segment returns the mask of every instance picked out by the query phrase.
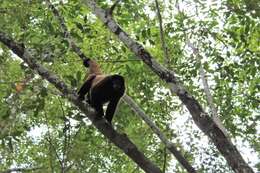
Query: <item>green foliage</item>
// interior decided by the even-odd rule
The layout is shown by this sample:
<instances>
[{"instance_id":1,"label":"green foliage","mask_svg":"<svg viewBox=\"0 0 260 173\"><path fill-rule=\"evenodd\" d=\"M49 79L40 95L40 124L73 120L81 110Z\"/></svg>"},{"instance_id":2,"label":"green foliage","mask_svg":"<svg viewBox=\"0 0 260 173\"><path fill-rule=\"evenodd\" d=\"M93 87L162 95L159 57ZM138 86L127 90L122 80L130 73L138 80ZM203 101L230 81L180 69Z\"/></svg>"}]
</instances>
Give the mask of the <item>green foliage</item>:
<instances>
[{"instance_id":1,"label":"green foliage","mask_svg":"<svg viewBox=\"0 0 260 173\"><path fill-rule=\"evenodd\" d=\"M260 94L260 44L259 1L255 0L218 1L208 4L203 1L176 1L170 0L169 3L160 2L166 44L170 58L170 64L165 64L173 69L186 87L202 105L206 110L210 110L203 89L199 72L201 65L206 72L214 101L221 119L233 138L239 139L248 144L244 147L248 151L256 151L257 161L249 163L260 171L259 160L260 150L258 134L260 125L259 106ZM69 172L118 172L122 173L135 172L143 172L125 154L102 136L80 112L65 99L61 97L59 92L50 84L32 71L4 46L0 44L0 126L1 130L0 135L0 171L15 167L45 167L34 172L60 172L62 167L67 167ZM212 144L201 146L204 137L192 123L191 118L178 99L168 91L167 85L163 82L141 61L131 61L137 60L136 56L121 43L79 0L69 0L56 6L64 18L72 36L75 42L87 56L99 61L104 73L118 73L125 77L127 85L127 92L156 124L167 137L176 144L190 162L201 172L231 172L223 159L216 151ZM56 74L70 87L76 90L82 83L85 78L86 70L80 59L69 47L69 43L64 37L59 23L45 3L39 0L1 0L0 7L0 30L9 34L17 40L23 42L37 61ZM113 15L116 20L129 35L145 46L158 62L165 63L161 43L159 27L154 1L142 0L123 0L116 8ZM164 164L164 146L148 126L125 103L121 102L113 121L115 128L119 131L127 134L143 153L162 169ZM175 164L175 158L167 150L166 155L166 171L171 172L185 172L179 164ZM196 56L188 46L188 42L193 43L198 50L201 62L197 61ZM17 92L16 85L30 77L21 92ZM102 8L107 8L111 7L111 1L97 1ZM176 8L179 3L183 4L180 9Z\"/></svg>"}]
</instances>

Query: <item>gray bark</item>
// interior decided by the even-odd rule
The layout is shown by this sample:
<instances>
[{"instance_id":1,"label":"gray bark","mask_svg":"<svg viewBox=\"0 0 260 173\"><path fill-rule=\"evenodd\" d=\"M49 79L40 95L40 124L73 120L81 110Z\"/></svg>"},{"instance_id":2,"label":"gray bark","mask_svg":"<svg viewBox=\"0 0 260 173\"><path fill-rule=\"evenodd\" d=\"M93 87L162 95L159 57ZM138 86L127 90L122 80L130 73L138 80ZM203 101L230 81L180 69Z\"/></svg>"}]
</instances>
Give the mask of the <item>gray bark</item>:
<instances>
[{"instance_id":1,"label":"gray bark","mask_svg":"<svg viewBox=\"0 0 260 173\"><path fill-rule=\"evenodd\" d=\"M76 93L68 88L64 82L59 79L56 75L51 73L45 68L36 62L34 59L24 47L23 45L19 44L10 38L4 33L0 31L0 41L10 49L25 62L26 62L31 69L37 72L40 76L48 81L54 85L58 90L64 94L68 100L69 100L83 112L92 122L95 127L106 137L118 147L146 172L149 173L163 173L154 163L152 163L149 159L145 157L143 153L138 150L134 143L128 138L126 134L120 134L108 123L103 119L97 119L96 112L87 104L78 100L78 97Z\"/></svg>"},{"instance_id":2,"label":"gray bark","mask_svg":"<svg viewBox=\"0 0 260 173\"><path fill-rule=\"evenodd\" d=\"M112 32L135 54L138 58L142 59L145 64L155 73L163 80L169 85L171 91L176 94L183 103L187 108L192 116L193 119L196 124L212 141L220 152L224 157L234 172L239 173L253 173L252 169L245 161L236 147L225 135L219 127L208 114L202 108L198 101L183 87L181 83L176 77L174 72L167 69L156 61L154 57L140 44L131 38L117 23L109 13L105 10L97 6L96 2L92 0L85 0L83 1L92 11L108 28Z\"/></svg>"},{"instance_id":3,"label":"gray bark","mask_svg":"<svg viewBox=\"0 0 260 173\"><path fill-rule=\"evenodd\" d=\"M218 115L216 106L215 105L213 101L213 98L210 92L209 86L206 74L202 64L201 63L201 58L199 54L199 50L197 48L196 49L192 43L188 42L188 46L193 49L193 53L195 56L198 64L199 62L200 66L200 76L203 84L203 88L206 95L206 99L209 106L211 110L212 114L212 118L213 120L218 126L222 131L229 140L229 136L227 130L222 123Z\"/></svg>"},{"instance_id":4,"label":"gray bark","mask_svg":"<svg viewBox=\"0 0 260 173\"><path fill-rule=\"evenodd\" d=\"M162 141L166 146L168 150L172 153L185 169L190 173L195 173L196 171L182 155L180 151L178 151L174 144L169 141L160 130L144 112L142 109L140 109L138 105L134 102L132 98L126 95L122 98L137 114L138 115L144 120L153 131ZM60 14L58 10L53 6L49 0L46 0L47 3L52 12L59 22L62 30L63 30L64 36L68 41L72 47L72 50L81 58L86 58L85 54L83 53L79 47L75 44L67 27L65 23L64 19ZM114 3L114 5L109 9L109 13L112 14L114 8L119 1L119 0Z\"/></svg>"},{"instance_id":5,"label":"gray bark","mask_svg":"<svg viewBox=\"0 0 260 173\"><path fill-rule=\"evenodd\" d=\"M172 153L179 162L186 170L187 172L192 173L196 173L196 171L184 157L181 152L177 150L177 148L173 143L169 141L152 120L148 117L142 109L136 104L132 98L127 95L126 94L123 98L123 102L124 100L132 109L137 114L145 121L152 130L159 138L165 145L168 150Z\"/></svg>"}]
</instances>

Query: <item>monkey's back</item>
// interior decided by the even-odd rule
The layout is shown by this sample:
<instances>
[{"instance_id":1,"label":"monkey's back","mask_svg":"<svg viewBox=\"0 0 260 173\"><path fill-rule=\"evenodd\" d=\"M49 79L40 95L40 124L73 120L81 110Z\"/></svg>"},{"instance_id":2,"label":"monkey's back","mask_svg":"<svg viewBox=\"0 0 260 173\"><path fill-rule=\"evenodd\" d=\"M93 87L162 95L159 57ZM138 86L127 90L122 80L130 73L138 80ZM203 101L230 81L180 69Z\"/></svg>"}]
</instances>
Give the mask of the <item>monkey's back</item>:
<instances>
[{"instance_id":1,"label":"monkey's back","mask_svg":"<svg viewBox=\"0 0 260 173\"><path fill-rule=\"evenodd\" d=\"M125 88L124 79L122 76L118 75L114 75L106 76L104 78L104 75L100 76L98 74L93 82L93 87L90 94L91 98L91 102L94 102L105 103L114 99L122 97L125 91ZM96 83L94 83L95 80Z\"/></svg>"}]
</instances>

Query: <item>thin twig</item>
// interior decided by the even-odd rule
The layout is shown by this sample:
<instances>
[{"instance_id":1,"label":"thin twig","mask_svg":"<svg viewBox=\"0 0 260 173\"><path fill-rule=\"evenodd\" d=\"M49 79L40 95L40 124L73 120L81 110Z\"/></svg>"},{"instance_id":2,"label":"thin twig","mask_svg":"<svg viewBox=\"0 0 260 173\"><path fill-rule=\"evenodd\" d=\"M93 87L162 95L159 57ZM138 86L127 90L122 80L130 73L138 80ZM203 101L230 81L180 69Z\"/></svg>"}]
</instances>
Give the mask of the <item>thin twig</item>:
<instances>
[{"instance_id":1,"label":"thin twig","mask_svg":"<svg viewBox=\"0 0 260 173\"><path fill-rule=\"evenodd\" d=\"M51 134L50 133L50 129L48 124L47 117L46 113L44 111L45 124L46 122L47 130L47 140L52 148L56 156L56 157L58 160L60 164L60 165L62 169L62 162L58 154L58 152L57 152L55 147L54 146L52 142Z\"/></svg>"},{"instance_id":2,"label":"thin twig","mask_svg":"<svg viewBox=\"0 0 260 173\"><path fill-rule=\"evenodd\" d=\"M173 154L182 165L186 168L189 173L193 173L197 172L195 170L189 163L176 148L173 143L169 142L169 140L161 133L159 128L153 123L145 113L141 110L142 111L136 111L139 116L143 118L146 123L151 127L151 129L155 130L156 133L159 137L165 144L167 147ZM128 96L125 96L124 99L132 109L136 110L140 110L140 109L136 103ZM69 33L65 36L69 37L70 35ZM58 15L60 14L56 12L56 15ZM70 40L73 38L67 38ZM62 17L56 16L57 17L61 18ZM61 27L64 28L64 27L65 26ZM107 62L107 60L104 61ZM76 53L78 53L77 51ZM65 33L65 30L64 31Z\"/></svg>"},{"instance_id":3,"label":"thin twig","mask_svg":"<svg viewBox=\"0 0 260 173\"><path fill-rule=\"evenodd\" d=\"M200 76L203 84L203 88L206 95L206 99L208 103L212 113L212 117L215 122L219 127L228 139L228 133L226 129L219 118L217 111L217 107L216 109L215 105L213 101L213 98L210 92L209 86L207 78L206 73L202 65L201 58L198 48L195 47L192 43L188 41L188 45L192 50L194 55L195 55L197 62L198 63L200 64Z\"/></svg>"},{"instance_id":4,"label":"thin twig","mask_svg":"<svg viewBox=\"0 0 260 173\"><path fill-rule=\"evenodd\" d=\"M124 102L128 104L133 111L142 118L151 129L165 145L169 151L173 154L180 164L190 173L196 173L196 171L185 158L180 151L177 150L177 148L174 143L173 143L167 139L165 135L161 132L158 126L150 119L148 115L146 115L144 111L136 104L132 98L127 95L124 95L122 99L123 99Z\"/></svg>"},{"instance_id":5,"label":"thin twig","mask_svg":"<svg viewBox=\"0 0 260 173\"><path fill-rule=\"evenodd\" d=\"M166 171L167 155L167 149L168 148L164 147L164 158L163 167L162 171L165 173Z\"/></svg>"},{"instance_id":6,"label":"thin twig","mask_svg":"<svg viewBox=\"0 0 260 173\"><path fill-rule=\"evenodd\" d=\"M63 130L64 136L63 149L62 153L63 151L62 160L62 168L61 166L62 171L60 172L65 173L66 165L66 155L67 151L68 139L67 128L71 128L67 126L67 122L66 118L65 113L62 102L58 96L58 98L62 112L64 120L64 126Z\"/></svg>"},{"instance_id":7,"label":"thin twig","mask_svg":"<svg viewBox=\"0 0 260 173\"><path fill-rule=\"evenodd\" d=\"M82 60L86 59L88 58L75 43L71 38L70 40L71 36L71 35L65 23L65 21L63 17L59 14L59 12L50 1L51 0L45 0L47 4L52 11L55 16L58 20L59 21L64 34L64 38L68 41L71 48L76 52L77 52L77 53Z\"/></svg>"},{"instance_id":8,"label":"thin twig","mask_svg":"<svg viewBox=\"0 0 260 173\"><path fill-rule=\"evenodd\" d=\"M69 148L67 150L67 155L69 155L69 154L72 150L72 149L76 148L74 147L75 145L75 141L74 143L70 142L72 144L68 146ZM81 129L82 125L80 123L78 130L73 136L73 137L69 139L75 139L78 135ZM74 161L73 163L72 163L68 166L65 168L65 172L69 171L75 163Z\"/></svg>"},{"instance_id":9,"label":"thin twig","mask_svg":"<svg viewBox=\"0 0 260 173\"><path fill-rule=\"evenodd\" d=\"M223 133L227 138L228 141L229 139L228 132L226 128L224 126L219 118L218 114L217 113L217 109L214 104L213 101L212 95L211 95L207 79L206 74L203 67L201 63L201 56L199 52L199 49L196 47L194 45L188 38L186 32L184 32L187 41L187 45L192 49L194 55L195 55L197 63L201 64L200 65L200 74L203 85L203 88L206 95L206 99L213 116L212 117L213 121ZM208 130L215 124L211 123L213 124L209 124L207 128ZM180 9L181 8L177 8L179 13L182 12ZM178 7L180 7L179 6L178 2L176 2ZM224 45L226 46L225 43Z\"/></svg>"},{"instance_id":10,"label":"thin twig","mask_svg":"<svg viewBox=\"0 0 260 173\"><path fill-rule=\"evenodd\" d=\"M115 8L121 0L116 0L116 1L108 10L109 14L112 15L113 15L113 12Z\"/></svg>"},{"instance_id":11,"label":"thin twig","mask_svg":"<svg viewBox=\"0 0 260 173\"><path fill-rule=\"evenodd\" d=\"M133 62L139 62L143 60L137 59L129 59L127 60L95 60L95 61L103 63L118 63ZM72 61L67 61L70 62L75 62L75 60L74 60ZM82 61L80 60L76 60L77 61Z\"/></svg>"},{"instance_id":12,"label":"thin twig","mask_svg":"<svg viewBox=\"0 0 260 173\"><path fill-rule=\"evenodd\" d=\"M42 77L47 80L55 86L58 90L66 95L66 98L79 108L90 120L93 124L99 131L119 148L141 168L148 173L162 173L159 167L154 164L151 160L146 157L128 137L126 134L121 134L115 130L111 124L107 122L104 118L97 118L98 115L93 108L91 108L89 104L85 102L80 101L75 91L74 91L69 87L62 81L52 72L51 72L37 62L29 52L22 45L15 41L11 38L4 32L0 32L0 41L9 48L12 52L18 56L27 64L29 68L37 72Z\"/></svg>"},{"instance_id":13,"label":"thin twig","mask_svg":"<svg viewBox=\"0 0 260 173\"><path fill-rule=\"evenodd\" d=\"M13 168L0 172L1 173L5 173L20 172L29 172L41 169L44 169L44 167L37 167L33 168Z\"/></svg>"},{"instance_id":14,"label":"thin twig","mask_svg":"<svg viewBox=\"0 0 260 173\"><path fill-rule=\"evenodd\" d=\"M111 63L115 63L120 62L120 63L125 62L129 62L133 61L131 62L136 61L143 61L139 59L129 59L127 60L96 60L99 62Z\"/></svg>"},{"instance_id":15,"label":"thin twig","mask_svg":"<svg viewBox=\"0 0 260 173\"><path fill-rule=\"evenodd\" d=\"M163 26L162 18L161 16L159 4L157 0L155 0L156 7L157 11L157 15L159 23L160 34L160 38L164 54L164 61L167 67L168 66L169 68L170 64L170 60L169 58L167 46L165 40Z\"/></svg>"}]
</instances>

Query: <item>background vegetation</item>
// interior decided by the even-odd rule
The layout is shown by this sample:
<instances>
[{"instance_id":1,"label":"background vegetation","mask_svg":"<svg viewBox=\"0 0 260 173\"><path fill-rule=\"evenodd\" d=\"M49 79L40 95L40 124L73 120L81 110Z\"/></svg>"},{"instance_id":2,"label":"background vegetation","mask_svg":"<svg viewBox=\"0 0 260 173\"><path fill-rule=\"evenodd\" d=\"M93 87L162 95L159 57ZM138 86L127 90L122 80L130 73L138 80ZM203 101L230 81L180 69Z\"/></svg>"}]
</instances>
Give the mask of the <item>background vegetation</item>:
<instances>
[{"instance_id":1,"label":"background vegetation","mask_svg":"<svg viewBox=\"0 0 260 173\"><path fill-rule=\"evenodd\" d=\"M116 8L113 15L117 21L128 34L139 42L162 64L174 70L187 89L202 105L207 111L211 112L201 79L200 71L202 67L207 77L214 103L221 121L227 130L232 140L251 167L256 171L260 171L260 143L259 139L260 129L260 114L259 110L260 96L260 39L260 1L254 0L241 0L209 1L199 0L194 1L186 0L180 1L168 0L159 2L162 19L164 37L170 61L166 63L161 39L159 23L155 1L149 0L123 0ZM98 132L87 119L82 120L77 118L82 115L69 101L61 97L59 92L50 84L32 71L17 57L4 46L0 44L0 142L0 172L13 168L41 168L30 171L37 172L60 172L61 167L68 167L67 172L118 172L122 173L137 172L143 172L136 164ZM225 160L211 143L194 124L189 113L177 97L171 94L166 84L161 80L121 42L104 25L83 3L75 0L54 3L64 18L74 40L86 55L98 61L105 73L118 73L124 76L127 82L127 92L135 101L156 124L167 137L171 141L176 144L191 164L200 172L232 172ZM0 30L7 33L18 41L24 43L36 60L50 70L54 72L71 87L75 89L79 88L85 78L86 70L83 66L80 58L71 50L58 21L43 0L1 0L0 7ZM186 172L169 152L165 150L165 146L144 122L122 101L113 122L117 131L127 134L143 153L166 172ZM112 1L101 1L97 1L100 7L107 8L111 6Z\"/></svg>"}]
</instances>

